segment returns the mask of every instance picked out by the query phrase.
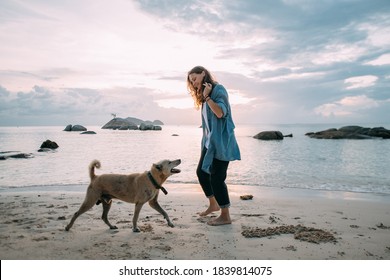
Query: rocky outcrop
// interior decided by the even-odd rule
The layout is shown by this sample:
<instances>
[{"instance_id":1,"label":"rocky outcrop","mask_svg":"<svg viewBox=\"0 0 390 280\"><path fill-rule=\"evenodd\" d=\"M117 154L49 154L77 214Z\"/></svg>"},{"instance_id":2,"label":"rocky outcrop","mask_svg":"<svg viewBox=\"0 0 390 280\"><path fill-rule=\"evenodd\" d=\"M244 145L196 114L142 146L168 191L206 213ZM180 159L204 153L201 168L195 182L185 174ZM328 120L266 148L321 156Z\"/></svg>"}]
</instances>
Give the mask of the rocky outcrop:
<instances>
[{"instance_id":1,"label":"rocky outcrop","mask_svg":"<svg viewBox=\"0 0 390 280\"><path fill-rule=\"evenodd\" d=\"M57 149L59 147L57 143L53 141L49 140L47 140L43 142L40 147L42 149Z\"/></svg>"},{"instance_id":2,"label":"rocky outcrop","mask_svg":"<svg viewBox=\"0 0 390 280\"><path fill-rule=\"evenodd\" d=\"M29 153L24 153L13 151L8 151L4 152L0 152L0 160L5 160L9 158L22 159L26 159L34 157L33 154ZM59 147L57 143L50 140L47 140L43 142L38 150L38 152L52 152L56 150Z\"/></svg>"},{"instance_id":3,"label":"rocky outcrop","mask_svg":"<svg viewBox=\"0 0 390 280\"><path fill-rule=\"evenodd\" d=\"M75 125L73 126L70 124L66 126L64 130L65 131L69 131L67 132L74 131L79 131L77 132L83 131L87 131L87 128L83 127L85 126L79 125Z\"/></svg>"},{"instance_id":4,"label":"rocky outcrop","mask_svg":"<svg viewBox=\"0 0 390 280\"><path fill-rule=\"evenodd\" d=\"M253 138L263 140L283 140L284 136L283 135L280 131L263 131L257 134L258 135L253 136Z\"/></svg>"},{"instance_id":5,"label":"rocky outcrop","mask_svg":"<svg viewBox=\"0 0 390 280\"><path fill-rule=\"evenodd\" d=\"M139 130L145 131L146 130L162 130L162 127L161 126L157 126L152 124L141 123L140 127L139 125Z\"/></svg>"},{"instance_id":6,"label":"rocky outcrop","mask_svg":"<svg viewBox=\"0 0 390 280\"><path fill-rule=\"evenodd\" d=\"M150 121L143 121L139 119L129 117L125 119L121 118L115 118L111 120L102 127L102 129L124 130L162 130L162 127L159 125L163 125L162 121L156 120L152 122Z\"/></svg>"},{"instance_id":7,"label":"rocky outcrop","mask_svg":"<svg viewBox=\"0 0 390 280\"><path fill-rule=\"evenodd\" d=\"M9 158L20 159L26 159L31 158L34 156L31 154L17 152L13 152L9 151L11 152L0 152L0 160L5 160Z\"/></svg>"},{"instance_id":8,"label":"rocky outcrop","mask_svg":"<svg viewBox=\"0 0 390 280\"><path fill-rule=\"evenodd\" d=\"M96 134L96 132L92 131L85 131L83 132L79 133L81 134Z\"/></svg>"},{"instance_id":9,"label":"rocky outcrop","mask_svg":"<svg viewBox=\"0 0 390 280\"><path fill-rule=\"evenodd\" d=\"M120 118L115 118L111 120L102 127L102 129L124 130L137 130L138 128L138 126L134 123L126 119Z\"/></svg>"},{"instance_id":10,"label":"rocky outcrop","mask_svg":"<svg viewBox=\"0 0 390 280\"><path fill-rule=\"evenodd\" d=\"M38 148L38 152L50 152L58 148L59 147L57 143L50 140L48 140L44 141L41 145L39 150Z\"/></svg>"},{"instance_id":11,"label":"rocky outcrop","mask_svg":"<svg viewBox=\"0 0 390 280\"><path fill-rule=\"evenodd\" d=\"M158 120L154 120L152 123L152 124L157 126L161 125L165 125L164 124L162 121Z\"/></svg>"},{"instance_id":12,"label":"rocky outcrop","mask_svg":"<svg viewBox=\"0 0 390 280\"><path fill-rule=\"evenodd\" d=\"M130 121L129 122L133 123L138 126L139 126L143 123L149 125L153 125L157 126L164 125L164 123L162 121L158 120L151 121L147 120L146 121L136 118L132 117L128 117L124 120Z\"/></svg>"},{"instance_id":13,"label":"rocky outcrop","mask_svg":"<svg viewBox=\"0 0 390 280\"><path fill-rule=\"evenodd\" d=\"M72 131L72 125L70 124L68 125L67 125L63 131L69 131L67 132Z\"/></svg>"},{"instance_id":14,"label":"rocky outcrop","mask_svg":"<svg viewBox=\"0 0 390 280\"><path fill-rule=\"evenodd\" d=\"M378 127L370 128L358 126L345 126L338 129L332 128L325 130L317 132L309 132L305 134L311 138L320 139L370 139L377 138L390 139L390 130L386 129L383 127Z\"/></svg>"}]
</instances>

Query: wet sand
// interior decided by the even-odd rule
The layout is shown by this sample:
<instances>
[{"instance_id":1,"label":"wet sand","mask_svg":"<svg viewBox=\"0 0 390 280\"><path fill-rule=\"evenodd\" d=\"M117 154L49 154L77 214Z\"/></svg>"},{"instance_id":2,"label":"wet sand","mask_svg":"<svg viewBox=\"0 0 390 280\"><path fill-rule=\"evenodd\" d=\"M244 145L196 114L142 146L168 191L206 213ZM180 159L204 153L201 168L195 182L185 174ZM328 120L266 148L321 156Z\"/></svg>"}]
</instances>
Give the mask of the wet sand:
<instances>
[{"instance_id":1,"label":"wet sand","mask_svg":"<svg viewBox=\"0 0 390 280\"><path fill-rule=\"evenodd\" d=\"M59 187L52 191L41 189L28 188L22 191L13 190L0 192L0 213L2 222L0 228L0 259L6 260L170 260L390 260L390 197L366 194L243 186L230 186L232 225L210 226L206 223L214 214L209 217L200 217L197 213L206 209L207 201L198 185L184 184L165 184L168 194L159 193L160 204L167 212L176 227L170 228L161 215L145 204L141 212L138 224L141 229L140 233L133 233L131 221L135 205L114 201L109 214L110 221L117 226L118 230L112 230L101 220L102 208L99 204L78 218L69 232L63 230L72 216L78 209L84 198L84 185L71 191L61 191ZM244 195L252 195L253 199L242 199Z\"/></svg>"}]
</instances>

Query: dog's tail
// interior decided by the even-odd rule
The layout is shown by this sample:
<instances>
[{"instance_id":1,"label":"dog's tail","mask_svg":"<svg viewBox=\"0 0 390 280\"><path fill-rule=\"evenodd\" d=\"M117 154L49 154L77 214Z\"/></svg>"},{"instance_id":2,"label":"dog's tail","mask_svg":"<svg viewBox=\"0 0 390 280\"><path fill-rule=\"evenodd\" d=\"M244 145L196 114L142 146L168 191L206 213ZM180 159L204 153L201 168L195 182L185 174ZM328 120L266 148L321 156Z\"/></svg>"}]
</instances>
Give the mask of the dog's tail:
<instances>
[{"instance_id":1,"label":"dog's tail","mask_svg":"<svg viewBox=\"0 0 390 280\"><path fill-rule=\"evenodd\" d=\"M96 166L96 168L99 168L101 167L101 163L98 160L94 160L90 163L89 168L89 174L92 181L96 176L94 171Z\"/></svg>"}]
</instances>

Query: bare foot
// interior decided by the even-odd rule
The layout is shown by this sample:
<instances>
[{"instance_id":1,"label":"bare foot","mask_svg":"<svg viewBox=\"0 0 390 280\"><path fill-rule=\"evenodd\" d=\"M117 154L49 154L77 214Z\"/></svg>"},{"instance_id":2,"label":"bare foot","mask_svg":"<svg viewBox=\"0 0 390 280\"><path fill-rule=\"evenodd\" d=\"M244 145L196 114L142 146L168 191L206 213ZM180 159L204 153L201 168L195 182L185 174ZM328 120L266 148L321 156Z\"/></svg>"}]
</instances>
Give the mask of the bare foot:
<instances>
[{"instance_id":1,"label":"bare foot","mask_svg":"<svg viewBox=\"0 0 390 280\"><path fill-rule=\"evenodd\" d=\"M206 216L212 213L220 210L220 207L218 206L209 206L206 211L202 212L199 213L200 216Z\"/></svg>"},{"instance_id":2,"label":"bare foot","mask_svg":"<svg viewBox=\"0 0 390 280\"><path fill-rule=\"evenodd\" d=\"M232 222L229 216L229 218L224 218L226 217L219 216L218 218L210 220L210 221L206 223L211 226L218 226L222 225L231 224Z\"/></svg>"}]
</instances>

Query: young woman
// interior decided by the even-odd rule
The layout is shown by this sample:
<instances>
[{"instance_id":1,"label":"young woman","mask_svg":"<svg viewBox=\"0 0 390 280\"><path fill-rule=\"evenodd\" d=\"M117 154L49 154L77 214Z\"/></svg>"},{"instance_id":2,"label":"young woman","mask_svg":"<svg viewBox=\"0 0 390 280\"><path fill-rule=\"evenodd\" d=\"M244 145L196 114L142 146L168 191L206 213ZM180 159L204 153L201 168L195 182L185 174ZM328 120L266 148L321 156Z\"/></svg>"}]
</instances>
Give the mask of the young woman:
<instances>
[{"instance_id":1,"label":"young woman","mask_svg":"<svg viewBox=\"0 0 390 280\"><path fill-rule=\"evenodd\" d=\"M240 151L235 137L234 130L235 126L233 122L228 96L226 89L215 81L208 70L201 66L196 66L188 72L187 79L187 87L194 101L196 110L201 108L202 126L203 134L201 144L201 154L196 173L200 184L206 196L209 200L209 206L205 211L200 213L200 216L206 216L212 213L220 210L220 216L207 222L210 225L218 225L231 224L231 219L229 211L230 201L227 187L225 183L229 162L235 160L240 160Z\"/></svg>"}]
</instances>

